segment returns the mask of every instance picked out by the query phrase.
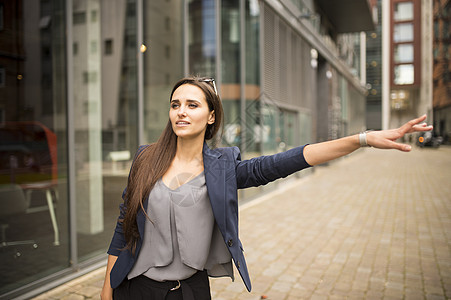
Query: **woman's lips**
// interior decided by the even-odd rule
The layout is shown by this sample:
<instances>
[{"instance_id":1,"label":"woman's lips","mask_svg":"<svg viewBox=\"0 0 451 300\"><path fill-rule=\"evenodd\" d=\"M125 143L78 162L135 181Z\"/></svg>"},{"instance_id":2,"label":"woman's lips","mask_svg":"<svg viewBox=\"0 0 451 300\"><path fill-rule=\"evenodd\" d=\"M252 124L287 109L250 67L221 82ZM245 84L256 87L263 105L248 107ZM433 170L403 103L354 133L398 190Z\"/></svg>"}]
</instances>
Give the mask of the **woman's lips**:
<instances>
[{"instance_id":1,"label":"woman's lips","mask_svg":"<svg viewBox=\"0 0 451 300\"><path fill-rule=\"evenodd\" d=\"M184 127L190 125L190 123L186 121L177 121L176 124L178 127Z\"/></svg>"}]
</instances>

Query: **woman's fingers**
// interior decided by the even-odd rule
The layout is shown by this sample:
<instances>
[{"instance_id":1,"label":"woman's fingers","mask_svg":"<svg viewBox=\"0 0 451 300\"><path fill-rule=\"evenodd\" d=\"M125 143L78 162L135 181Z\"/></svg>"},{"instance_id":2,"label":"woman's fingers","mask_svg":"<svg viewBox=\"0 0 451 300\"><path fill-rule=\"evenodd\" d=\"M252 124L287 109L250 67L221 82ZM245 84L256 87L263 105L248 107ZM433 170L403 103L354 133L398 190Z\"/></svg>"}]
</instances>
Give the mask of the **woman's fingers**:
<instances>
[{"instance_id":1,"label":"woman's fingers","mask_svg":"<svg viewBox=\"0 0 451 300\"><path fill-rule=\"evenodd\" d=\"M432 125L428 125L425 123L421 123L423 124L418 124L413 126L414 131L428 131L433 129L433 126Z\"/></svg>"},{"instance_id":2,"label":"woman's fingers","mask_svg":"<svg viewBox=\"0 0 451 300\"><path fill-rule=\"evenodd\" d=\"M411 150L411 146L409 145L404 144L396 142L397 137L396 139L394 136L385 136L387 137L382 137L382 139L378 139L374 140L374 145L372 145L373 147L381 149L394 149L406 152L408 152Z\"/></svg>"},{"instance_id":3,"label":"woman's fingers","mask_svg":"<svg viewBox=\"0 0 451 300\"><path fill-rule=\"evenodd\" d=\"M402 134L410 133L418 131L427 131L432 130L433 126L428 126L427 124L423 122L426 118L426 114L422 116L411 120L399 128Z\"/></svg>"},{"instance_id":4,"label":"woman's fingers","mask_svg":"<svg viewBox=\"0 0 451 300\"><path fill-rule=\"evenodd\" d=\"M422 122L426 119L426 115L424 115L418 118L414 119L413 119L408 122L401 127L402 128L404 127L406 131L407 132L411 131L413 127Z\"/></svg>"},{"instance_id":5,"label":"woman's fingers","mask_svg":"<svg viewBox=\"0 0 451 300\"><path fill-rule=\"evenodd\" d=\"M414 124L417 124L424 121L425 119L426 121L426 116L427 118L426 114L423 115L417 118L410 121L411 122Z\"/></svg>"}]
</instances>

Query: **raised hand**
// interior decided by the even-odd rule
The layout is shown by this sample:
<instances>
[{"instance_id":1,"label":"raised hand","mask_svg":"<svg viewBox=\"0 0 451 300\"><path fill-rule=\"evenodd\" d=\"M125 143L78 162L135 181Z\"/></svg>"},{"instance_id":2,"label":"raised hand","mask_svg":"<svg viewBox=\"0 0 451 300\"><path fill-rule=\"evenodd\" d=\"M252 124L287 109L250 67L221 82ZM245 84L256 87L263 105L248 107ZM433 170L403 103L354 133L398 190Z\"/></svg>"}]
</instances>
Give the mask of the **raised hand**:
<instances>
[{"instance_id":1,"label":"raised hand","mask_svg":"<svg viewBox=\"0 0 451 300\"><path fill-rule=\"evenodd\" d=\"M395 142L405 135L409 133L429 131L433 129L433 127L423 122L426 118L426 115L421 116L421 117L411 120L400 127L396 129L368 132L367 135L367 142L370 146L381 149L396 149L401 151L408 152L411 150L411 146L404 144Z\"/></svg>"}]
</instances>

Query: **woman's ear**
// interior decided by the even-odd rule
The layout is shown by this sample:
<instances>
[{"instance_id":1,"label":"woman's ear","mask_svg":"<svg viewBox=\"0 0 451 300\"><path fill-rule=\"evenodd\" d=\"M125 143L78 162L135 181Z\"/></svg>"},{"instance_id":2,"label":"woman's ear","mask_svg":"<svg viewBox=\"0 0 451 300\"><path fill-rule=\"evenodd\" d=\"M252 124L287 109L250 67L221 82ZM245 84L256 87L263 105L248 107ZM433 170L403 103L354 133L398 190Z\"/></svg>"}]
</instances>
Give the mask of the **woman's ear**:
<instances>
[{"instance_id":1,"label":"woman's ear","mask_svg":"<svg viewBox=\"0 0 451 300\"><path fill-rule=\"evenodd\" d=\"M215 114L214 110L210 112L209 118L207 123L210 125L215 123Z\"/></svg>"}]
</instances>

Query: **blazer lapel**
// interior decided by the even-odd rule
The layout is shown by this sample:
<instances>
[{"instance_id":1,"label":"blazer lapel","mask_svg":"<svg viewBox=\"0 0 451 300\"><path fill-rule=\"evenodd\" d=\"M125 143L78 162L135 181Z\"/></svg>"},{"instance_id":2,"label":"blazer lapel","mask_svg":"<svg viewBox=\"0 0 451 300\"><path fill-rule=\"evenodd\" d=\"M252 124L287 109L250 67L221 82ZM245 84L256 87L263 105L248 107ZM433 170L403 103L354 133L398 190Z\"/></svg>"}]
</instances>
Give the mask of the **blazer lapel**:
<instances>
[{"instance_id":1,"label":"blazer lapel","mask_svg":"<svg viewBox=\"0 0 451 300\"><path fill-rule=\"evenodd\" d=\"M206 143L204 143L203 152L204 171L207 189L215 219L221 231L221 232L226 230L226 197L225 176L226 172L225 167L225 160L220 159L222 154L219 151L210 149Z\"/></svg>"}]
</instances>

